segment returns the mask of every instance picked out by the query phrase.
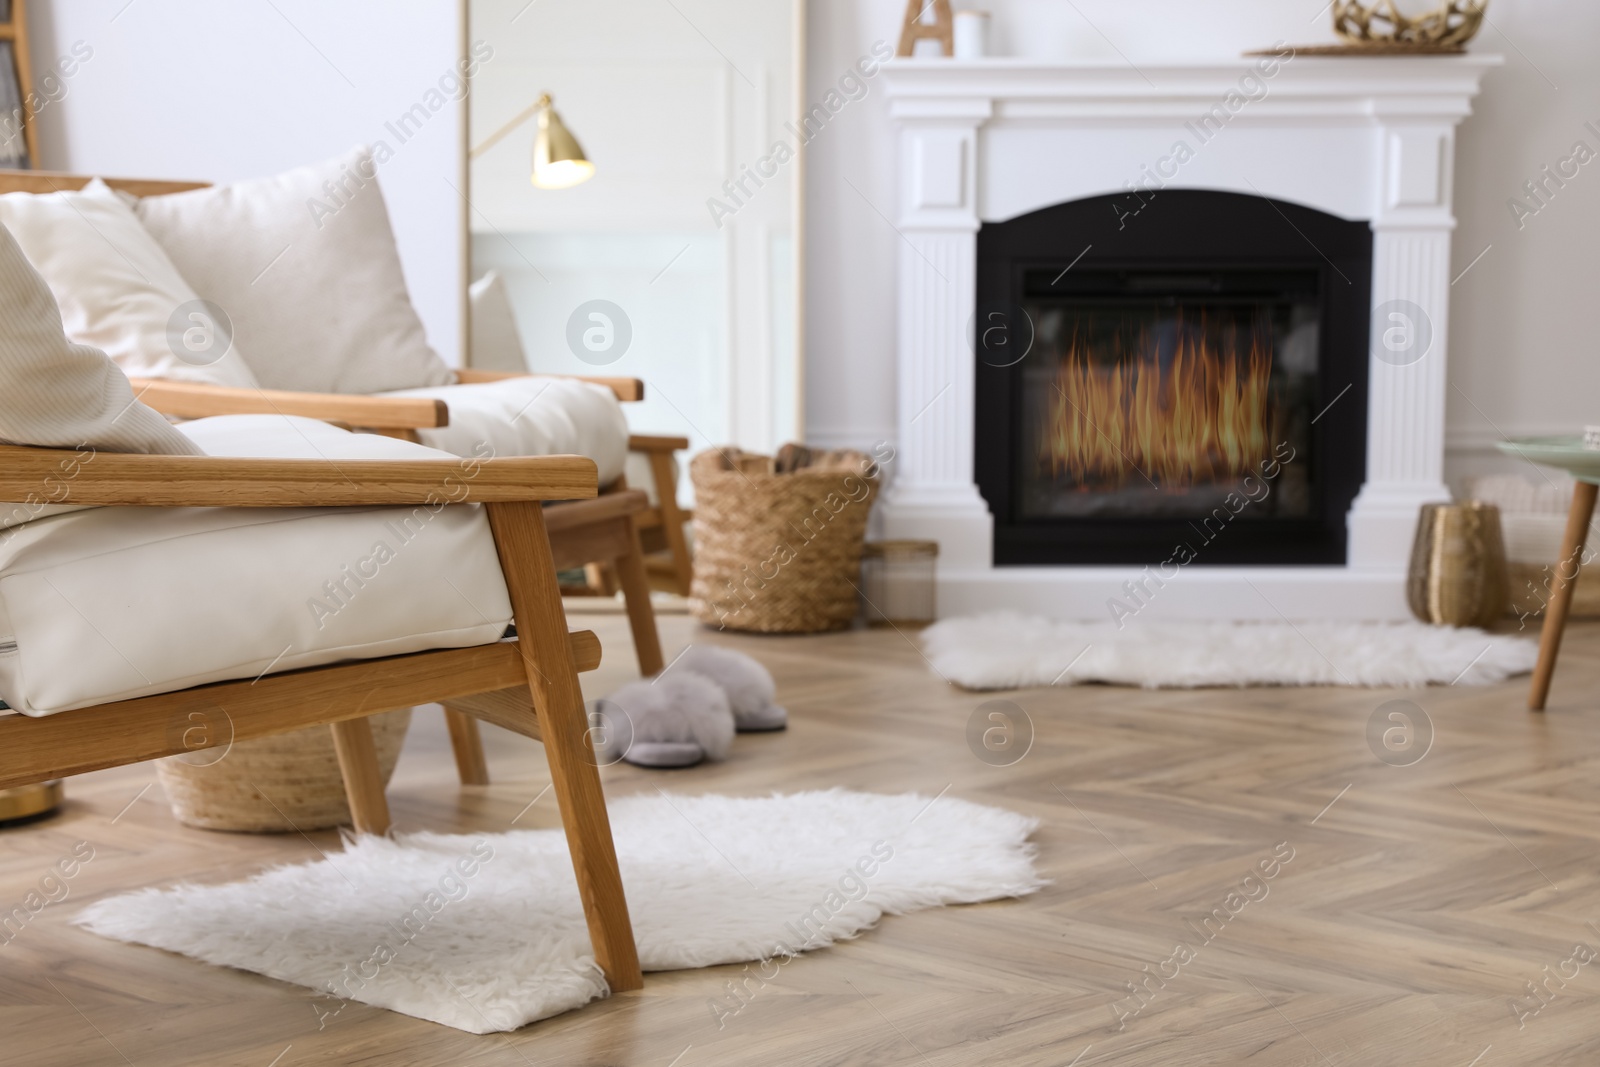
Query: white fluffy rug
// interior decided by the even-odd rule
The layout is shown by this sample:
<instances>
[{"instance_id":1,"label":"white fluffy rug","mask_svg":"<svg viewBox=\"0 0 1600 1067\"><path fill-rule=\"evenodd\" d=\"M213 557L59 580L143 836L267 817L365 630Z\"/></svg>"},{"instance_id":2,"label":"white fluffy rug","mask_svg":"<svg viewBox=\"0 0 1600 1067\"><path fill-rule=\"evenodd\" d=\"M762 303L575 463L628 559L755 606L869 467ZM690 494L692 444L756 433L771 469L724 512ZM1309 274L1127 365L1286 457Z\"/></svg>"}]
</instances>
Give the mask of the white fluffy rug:
<instances>
[{"instance_id":1,"label":"white fluffy rug","mask_svg":"<svg viewBox=\"0 0 1600 1067\"><path fill-rule=\"evenodd\" d=\"M358 838L325 861L278 868L234 884L150 889L98 901L74 920L103 936L150 945L310 987L323 1025L334 1025L347 998L477 1033L508 1030L582 1005L608 991L592 956L563 833L550 830L469 836L425 834ZM862 794L838 789L764 798L658 795L625 798L609 807L642 963L647 972L765 959L755 989L795 953L857 935L887 913L1030 894L1041 886L1028 839L1038 820L945 796Z\"/></svg>"},{"instance_id":2,"label":"white fluffy rug","mask_svg":"<svg viewBox=\"0 0 1600 1067\"><path fill-rule=\"evenodd\" d=\"M923 631L924 651L936 672L964 688L985 690L1101 682L1150 688L1273 685L1334 685L1380 687L1413 687L1431 684L1483 685L1533 669L1538 645L1531 640L1419 623L1132 623L1119 630L1113 622L1062 622L1012 612L944 620Z\"/></svg>"}]
</instances>

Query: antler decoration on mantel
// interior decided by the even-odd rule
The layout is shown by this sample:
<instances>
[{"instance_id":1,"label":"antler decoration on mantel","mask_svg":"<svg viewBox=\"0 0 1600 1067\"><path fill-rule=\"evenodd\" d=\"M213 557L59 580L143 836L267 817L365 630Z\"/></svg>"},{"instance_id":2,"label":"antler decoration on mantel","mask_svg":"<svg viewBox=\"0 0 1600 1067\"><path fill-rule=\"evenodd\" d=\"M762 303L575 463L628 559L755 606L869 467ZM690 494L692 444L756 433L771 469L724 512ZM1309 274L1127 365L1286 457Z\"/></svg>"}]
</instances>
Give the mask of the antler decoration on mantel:
<instances>
[{"instance_id":1,"label":"antler decoration on mantel","mask_svg":"<svg viewBox=\"0 0 1600 1067\"><path fill-rule=\"evenodd\" d=\"M1354 44L1401 45L1443 50L1458 50L1478 32L1481 26L1488 0L1444 0L1436 10L1411 18L1399 11L1395 0L1333 0L1334 28L1340 37Z\"/></svg>"}]
</instances>

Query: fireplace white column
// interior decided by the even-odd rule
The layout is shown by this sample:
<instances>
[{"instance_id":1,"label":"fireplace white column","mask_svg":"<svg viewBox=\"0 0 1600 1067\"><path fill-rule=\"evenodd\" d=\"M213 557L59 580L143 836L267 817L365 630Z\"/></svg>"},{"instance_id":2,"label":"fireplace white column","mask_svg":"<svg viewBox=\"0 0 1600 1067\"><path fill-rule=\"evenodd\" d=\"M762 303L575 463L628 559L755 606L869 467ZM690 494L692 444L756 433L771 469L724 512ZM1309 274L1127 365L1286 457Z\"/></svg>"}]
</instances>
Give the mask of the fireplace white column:
<instances>
[{"instance_id":1,"label":"fireplace white column","mask_svg":"<svg viewBox=\"0 0 1600 1067\"><path fill-rule=\"evenodd\" d=\"M974 311L977 216L977 129L991 115L988 100L942 101L934 118L903 117L898 226L900 231L898 325L898 469L884 503L886 535L939 540L944 566L985 568L991 564L993 522L974 479L975 401L975 356L967 333Z\"/></svg>"},{"instance_id":2,"label":"fireplace white column","mask_svg":"<svg viewBox=\"0 0 1600 1067\"><path fill-rule=\"evenodd\" d=\"M1105 604L1140 567L992 566L993 521L974 481L976 357L967 335L975 301L976 232L983 221L1002 221L1064 201L1119 192L1162 175L1161 188L1217 189L1295 202L1373 226L1373 339L1368 379L1366 479L1348 514L1348 552L1345 566L1255 567L1189 566L1150 605L1155 618L1405 618L1403 578L1419 506L1449 497L1442 479L1451 257L1454 131L1498 56L1472 54L1446 57L1278 57L1269 75L1245 58L1132 66L1120 61L1049 64L1022 60L895 59L883 67L899 141L898 430L896 474L883 506L887 535L940 541L940 613L1015 608L1066 617L1107 618ZM1172 167L1179 140L1190 150Z\"/></svg>"},{"instance_id":3,"label":"fireplace white column","mask_svg":"<svg viewBox=\"0 0 1600 1067\"><path fill-rule=\"evenodd\" d=\"M1401 567L1407 563L1419 508L1424 504L1451 498L1442 478L1448 340L1454 144L1453 125L1389 113L1382 120L1378 211L1374 215L1373 311L1367 434L1367 478L1350 511L1348 563L1352 568Z\"/></svg>"}]
</instances>

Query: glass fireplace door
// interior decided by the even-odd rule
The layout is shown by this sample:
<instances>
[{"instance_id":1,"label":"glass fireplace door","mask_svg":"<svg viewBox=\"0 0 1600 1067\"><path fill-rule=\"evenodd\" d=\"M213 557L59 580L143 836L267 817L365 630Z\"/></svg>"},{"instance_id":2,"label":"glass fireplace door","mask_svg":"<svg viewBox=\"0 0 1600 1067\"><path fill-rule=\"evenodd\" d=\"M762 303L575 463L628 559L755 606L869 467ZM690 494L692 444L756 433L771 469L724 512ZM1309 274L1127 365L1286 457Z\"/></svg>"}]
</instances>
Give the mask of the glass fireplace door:
<instances>
[{"instance_id":1,"label":"glass fireplace door","mask_svg":"<svg viewBox=\"0 0 1600 1067\"><path fill-rule=\"evenodd\" d=\"M1015 378L1020 437L1014 450L1017 517L1025 521L1061 519L1203 519L1233 495L1253 500L1240 519L1304 518L1312 509L1311 423L1318 384L1320 321L1316 273L1097 271L1060 275L1030 271L1024 276L1024 306L1034 330L1034 345ZM1264 470L1272 471L1272 492L1255 501Z\"/></svg>"}]
</instances>

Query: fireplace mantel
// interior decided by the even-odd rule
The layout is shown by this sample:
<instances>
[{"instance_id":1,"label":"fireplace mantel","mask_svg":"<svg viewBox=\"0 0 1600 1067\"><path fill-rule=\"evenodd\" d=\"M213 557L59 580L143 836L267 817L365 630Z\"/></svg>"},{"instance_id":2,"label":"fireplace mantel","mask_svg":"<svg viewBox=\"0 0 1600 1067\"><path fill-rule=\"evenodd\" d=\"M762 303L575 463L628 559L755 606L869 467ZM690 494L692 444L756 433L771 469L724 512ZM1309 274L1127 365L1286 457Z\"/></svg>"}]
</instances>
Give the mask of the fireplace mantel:
<instances>
[{"instance_id":1,"label":"fireplace mantel","mask_svg":"<svg viewBox=\"0 0 1600 1067\"><path fill-rule=\"evenodd\" d=\"M1014 607L1062 617L1109 618L1106 605L1138 567L993 567L991 517L974 481L974 356L966 337L975 306L976 233L982 222L1006 220L1050 204L1133 189L1217 189L1300 203L1373 226L1372 307L1402 300L1425 315L1433 337L1424 355L1404 365L1370 358L1366 480L1348 515L1349 553L1344 567L1187 567L1149 600L1153 615L1177 618L1404 618L1403 577L1419 506L1450 496L1442 480L1455 126L1467 115L1484 73L1503 61L1495 55L1437 57L1272 57L1177 63L1082 62L1049 64L1025 60L896 59L882 68L899 137L898 458L882 511L888 536L939 540L941 614Z\"/></svg>"}]
</instances>

